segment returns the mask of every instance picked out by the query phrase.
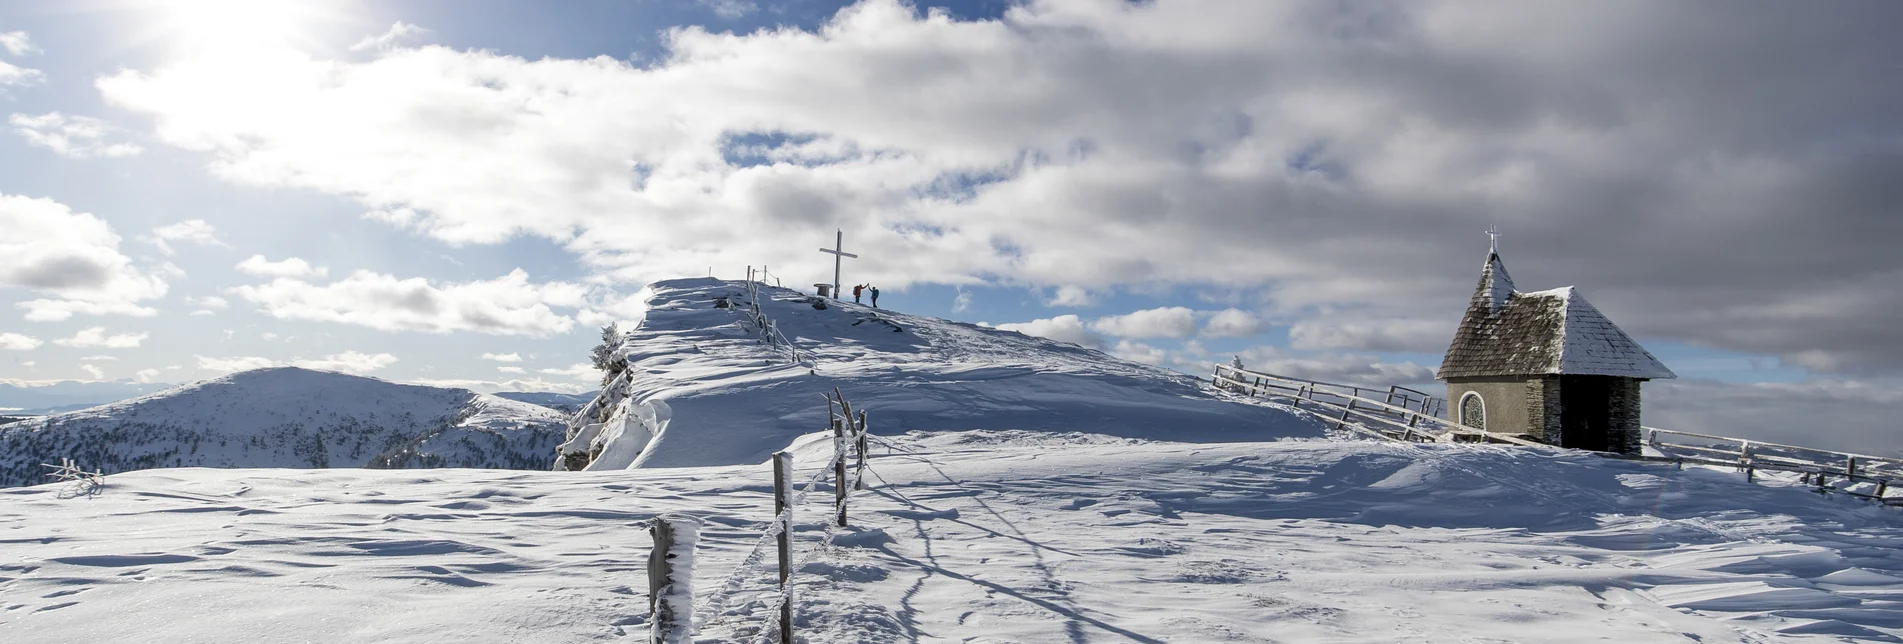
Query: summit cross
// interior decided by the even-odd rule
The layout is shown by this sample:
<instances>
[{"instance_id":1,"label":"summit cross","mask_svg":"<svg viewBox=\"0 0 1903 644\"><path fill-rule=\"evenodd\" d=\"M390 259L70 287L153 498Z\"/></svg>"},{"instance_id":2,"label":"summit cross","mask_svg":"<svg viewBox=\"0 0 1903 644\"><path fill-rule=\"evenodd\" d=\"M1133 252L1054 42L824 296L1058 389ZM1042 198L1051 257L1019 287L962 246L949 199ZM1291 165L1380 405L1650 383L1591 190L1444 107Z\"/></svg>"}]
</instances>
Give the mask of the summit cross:
<instances>
[{"instance_id":1,"label":"summit cross","mask_svg":"<svg viewBox=\"0 0 1903 644\"><path fill-rule=\"evenodd\" d=\"M1495 226L1490 225L1486 232L1490 238L1490 254L1497 254L1498 246L1498 239L1501 235Z\"/></svg>"},{"instance_id":2,"label":"summit cross","mask_svg":"<svg viewBox=\"0 0 1903 644\"><path fill-rule=\"evenodd\" d=\"M819 248L819 251L835 255L835 274L832 286L832 295L836 300L840 298L840 276L842 259L847 257L858 258L856 254L843 252L843 232L836 229L836 240L834 249Z\"/></svg>"}]
</instances>

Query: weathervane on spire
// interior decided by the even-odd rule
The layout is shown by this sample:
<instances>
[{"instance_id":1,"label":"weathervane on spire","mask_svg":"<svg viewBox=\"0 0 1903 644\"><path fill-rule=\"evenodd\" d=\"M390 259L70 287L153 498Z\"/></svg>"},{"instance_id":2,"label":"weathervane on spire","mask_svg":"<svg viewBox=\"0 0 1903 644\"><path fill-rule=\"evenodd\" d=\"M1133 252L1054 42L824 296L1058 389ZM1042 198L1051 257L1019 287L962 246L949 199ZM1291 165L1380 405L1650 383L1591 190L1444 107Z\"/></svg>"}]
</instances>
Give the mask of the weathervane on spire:
<instances>
[{"instance_id":1,"label":"weathervane on spire","mask_svg":"<svg viewBox=\"0 0 1903 644\"><path fill-rule=\"evenodd\" d=\"M1497 230L1496 226L1490 224L1489 228L1486 231L1490 238L1490 253L1497 254L1498 246L1498 239L1501 235Z\"/></svg>"}]
</instances>

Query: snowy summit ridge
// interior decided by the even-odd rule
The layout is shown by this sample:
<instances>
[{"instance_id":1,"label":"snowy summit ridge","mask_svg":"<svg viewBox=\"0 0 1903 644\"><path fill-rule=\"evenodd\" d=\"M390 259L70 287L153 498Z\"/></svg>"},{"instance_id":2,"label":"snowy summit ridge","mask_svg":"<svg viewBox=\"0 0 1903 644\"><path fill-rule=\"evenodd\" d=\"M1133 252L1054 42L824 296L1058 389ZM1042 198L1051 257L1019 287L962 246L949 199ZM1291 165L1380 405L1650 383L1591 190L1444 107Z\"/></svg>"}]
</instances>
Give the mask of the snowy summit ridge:
<instances>
[{"instance_id":1,"label":"snowy summit ridge","mask_svg":"<svg viewBox=\"0 0 1903 644\"><path fill-rule=\"evenodd\" d=\"M788 289L764 287L758 291L761 310L798 349L803 363L793 363L787 352L762 343L747 313L749 293L744 282L695 277L651 284L647 314L617 353L627 365L627 378L605 390L587 417L576 420L566 449L571 466L594 470L760 463L800 435L827 429L828 410L820 395L838 387L857 407L873 410L875 433L987 429L1050 432L1088 432L1113 436L1191 442L1231 442L1323 437L1323 426L1313 418L1271 406L1246 405L1224 400L1187 375L1119 359L1095 350L1023 334L811 296Z\"/></svg>"}]
</instances>

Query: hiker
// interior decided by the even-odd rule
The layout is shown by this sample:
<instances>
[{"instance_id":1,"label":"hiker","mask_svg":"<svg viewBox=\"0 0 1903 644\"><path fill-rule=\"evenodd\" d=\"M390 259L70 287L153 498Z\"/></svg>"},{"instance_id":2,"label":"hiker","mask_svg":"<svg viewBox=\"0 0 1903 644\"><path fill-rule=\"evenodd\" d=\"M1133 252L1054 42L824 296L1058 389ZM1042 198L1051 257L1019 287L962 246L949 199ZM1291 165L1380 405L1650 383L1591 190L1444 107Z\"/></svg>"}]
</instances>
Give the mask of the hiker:
<instances>
[{"instance_id":1,"label":"hiker","mask_svg":"<svg viewBox=\"0 0 1903 644\"><path fill-rule=\"evenodd\" d=\"M870 286L869 291L872 308L878 308L879 290L876 286Z\"/></svg>"},{"instance_id":2,"label":"hiker","mask_svg":"<svg viewBox=\"0 0 1903 644\"><path fill-rule=\"evenodd\" d=\"M855 285L852 292L853 292L855 303L860 303L861 299L861 294L865 287L862 283L861 285Z\"/></svg>"}]
</instances>

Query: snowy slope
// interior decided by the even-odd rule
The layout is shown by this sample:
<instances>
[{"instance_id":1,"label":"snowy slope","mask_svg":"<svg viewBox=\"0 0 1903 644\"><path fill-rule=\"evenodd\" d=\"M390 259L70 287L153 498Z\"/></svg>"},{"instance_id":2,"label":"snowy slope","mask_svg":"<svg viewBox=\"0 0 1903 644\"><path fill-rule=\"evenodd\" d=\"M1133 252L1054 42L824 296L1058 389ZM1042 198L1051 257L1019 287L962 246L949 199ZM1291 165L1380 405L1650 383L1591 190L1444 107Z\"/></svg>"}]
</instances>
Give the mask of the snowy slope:
<instances>
[{"instance_id":1,"label":"snowy slope","mask_svg":"<svg viewBox=\"0 0 1903 644\"><path fill-rule=\"evenodd\" d=\"M1329 442L1177 443L1077 433L973 430L886 437L872 459L872 488L855 496L854 527L826 537L827 487L797 510L798 628L808 643L941 642L1896 642L1903 633L1903 518L1896 510L1792 487L1746 484L1740 474L1616 460L1553 449ZM647 517L683 511L705 519L695 583L704 606L771 515L768 467L747 465L587 472L152 469L112 477L96 498L67 498L59 485L0 490L0 641L22 644L61 642L645 642ZM745 641L770 612L759 603L773 576L771 558L749 571L699 642ZM821 461L809 447L797 457L809 468Z\"/></svg>"},{"instance_id":2,"label":"snowy slope","mask_svg":"<svg viewBox=\"0 0 1903 644\"><path fill-rule=\"evenodd\" d=\"M249 371L178 387L108 405L0 427L0 487L43 482L41 463L70 457L84 467L114 472L155 467L435 467L546 468L567 420L559 413L545 408L461 390L397 384L371 378L289 367Z\"/></svg>"},{"instance_id":3,"label":"snowy slope","mask_svg":"<svg viewBox=\"0 0 1903 644\"><path fill-rule=\"evenodd\" d=\"M497 392L491 395L501 398L537 405L570 414L574 413L596 397L599 392L591 393L577 394L550 392Z\"/></svg>"},{"instance_id":4,"label":"snowy slope","mask_svg":"<svg viewBox=\"0 0 1903 644\"><path fill-rule=\"evenodd\" d=\"M629 425L589 429L571 446L600 453L590 469L719 465L762 462L798 435L826 428L828 411L820 395L837 387L858 407L874 410L873 431L996 429L1068 431L1197 442L1253 441L1324 436L1320 421L1276 407L1238 404L1218 398L1197 380L1176 372L1120 360L1095 350L1006 331L827 300L823 310L812 306L818 299L788 289L762 288L760 307L807 360L793 365L785 352L761 343L745 312L747 298L743 283L696 277L651 284L646 317L621 348L632 370L627 386L604 392L601 420L627 419ZM737 308L717 308L719 298L725 298Z\"/></svg>"}]
</instances>

